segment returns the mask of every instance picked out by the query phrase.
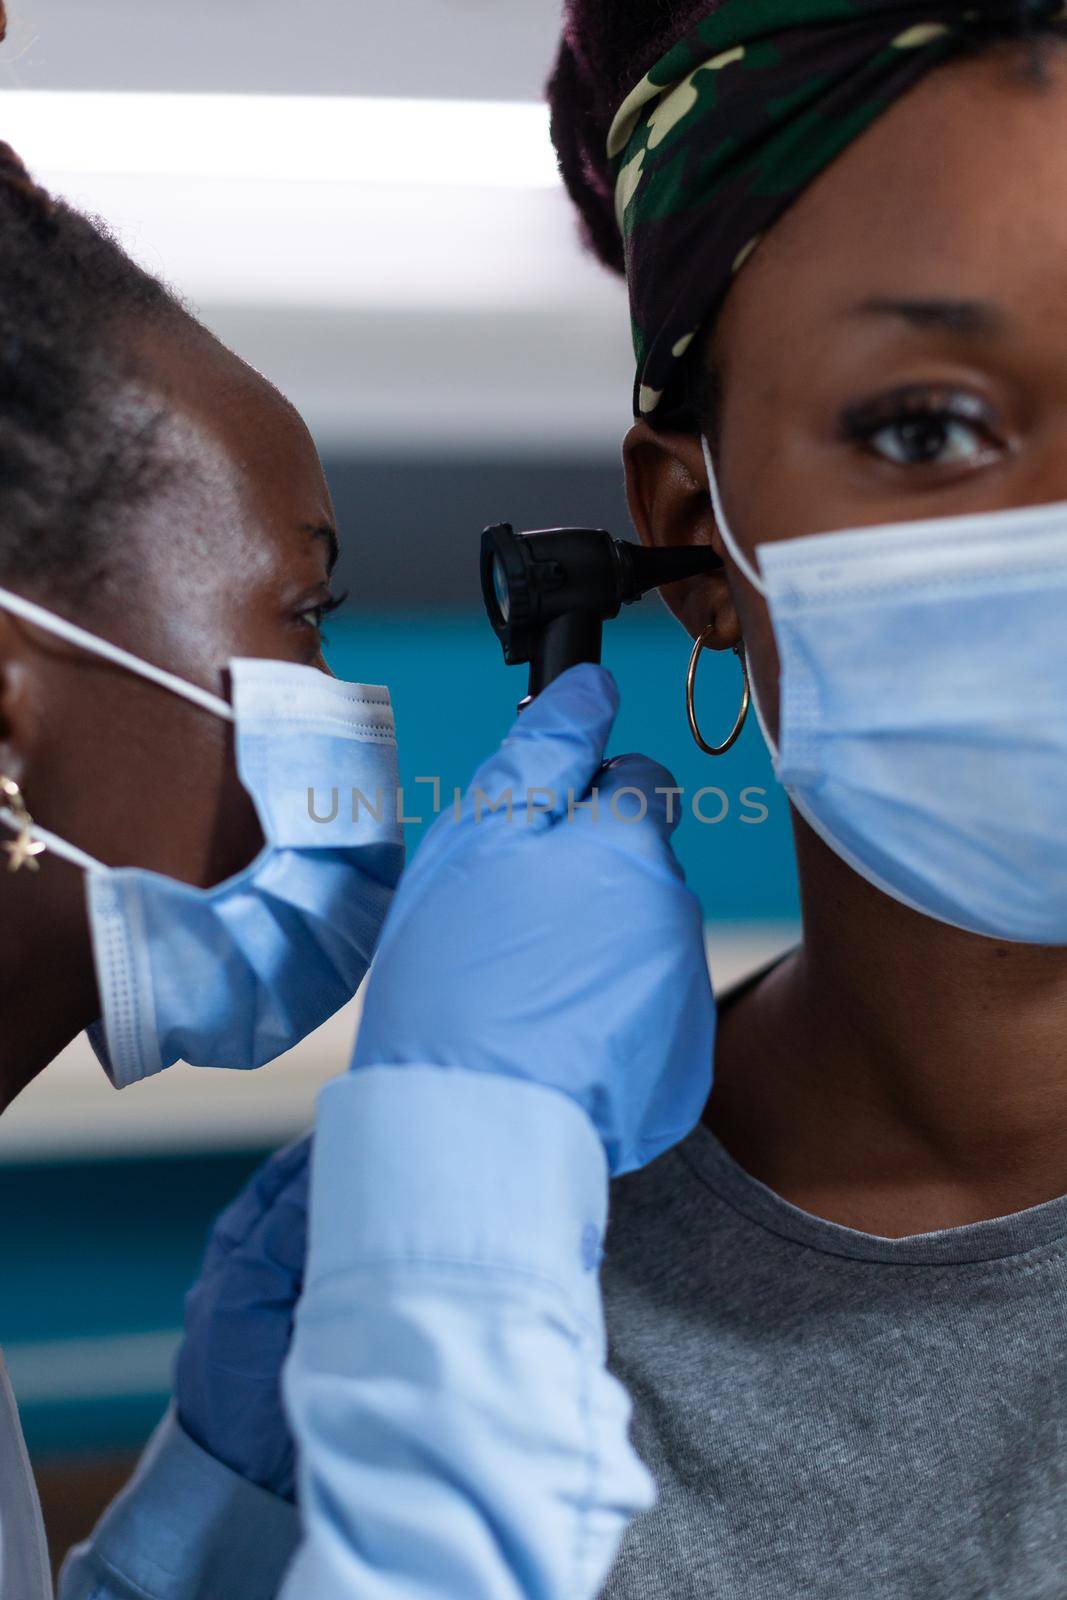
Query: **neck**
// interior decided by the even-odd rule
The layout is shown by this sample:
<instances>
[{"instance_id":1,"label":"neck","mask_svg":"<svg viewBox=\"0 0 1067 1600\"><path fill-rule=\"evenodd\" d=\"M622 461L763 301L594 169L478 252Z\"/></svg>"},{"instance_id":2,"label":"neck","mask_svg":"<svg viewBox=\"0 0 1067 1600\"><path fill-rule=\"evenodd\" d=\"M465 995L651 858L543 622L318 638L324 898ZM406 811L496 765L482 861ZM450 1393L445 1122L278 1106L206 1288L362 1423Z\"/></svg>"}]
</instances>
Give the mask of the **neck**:
<instances>
[{"instance_id":1,"label":"neck","mask_svg":"<svg viewBox=\"0 0 1067 1600\"><path fill-rule=\"evenodd\" d=\"M71 915L70 885L59 881L77 870L49 861L50 881L44 874L5 876L0 883L0 1113L99 1013L90 941L84 913L82 886L75 881L77 914Z\"/></svg>"},{"instance_id":2,"label":"neck","mask_svg":"<svg viewBox=\"0 0 1067 1600\"><path fill-rule=\"evenodd\" d=\"M955 930L903 907L861 880L797 821L805 939L799 951L725 1014L716 1053L716 1084L707 1120L744 1167L801 1208L864 1231L894 1236L959 1225L1024 1209L1067 1191L1067 949L1006 944Z\"/></svg>"}]
</instances>

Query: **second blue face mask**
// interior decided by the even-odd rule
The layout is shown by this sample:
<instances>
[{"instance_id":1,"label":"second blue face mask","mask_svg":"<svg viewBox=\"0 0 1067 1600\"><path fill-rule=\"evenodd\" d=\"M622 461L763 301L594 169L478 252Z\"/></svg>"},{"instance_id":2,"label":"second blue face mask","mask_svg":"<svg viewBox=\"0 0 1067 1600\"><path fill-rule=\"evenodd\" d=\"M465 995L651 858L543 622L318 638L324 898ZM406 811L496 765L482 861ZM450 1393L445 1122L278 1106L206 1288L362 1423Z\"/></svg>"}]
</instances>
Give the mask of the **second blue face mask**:
<instances>
[{"instance_id":1,"label":"second blue face mask","mask_svg":"<svg viewBox=\"0 0 1067 1600\"><path fill-rule=\"evenodd\" d=\"M727 524L706 442L709 485L720 531L736 565L768 603L781 666L779 742L777 748L756 705L779 779L803 819L847 864L882 891L932 918L992 938L1037 944L1067 945L1067 833L1063 821L1067 772L1067 503L811 535L758 545L759 573L740 550Z\"/></svg>"},{"instance_id":2,"label":"second blue face mask","mask_svg":"<svg viewBox=\"0 0 1067 1600\"><path fill-rule=\"evenodd\" d=\"M140 868L106 866L43 829L33 830L51 851L83 867L102 1015L89 1036L108 1075L121 1088L182 1059L197 1066L255 1069L291 1048L353 997L369 965L403 860L402 828L397 821L397 754L392 710L387 689L341 682L314 668L271 660L235 660L231 664L232 705L105 642L19 597L0 590L0 606L153 680L234 724L238 774L254 803L264 837L262 850L242 872L207 890Z\"/></svg>"}]
</instances>

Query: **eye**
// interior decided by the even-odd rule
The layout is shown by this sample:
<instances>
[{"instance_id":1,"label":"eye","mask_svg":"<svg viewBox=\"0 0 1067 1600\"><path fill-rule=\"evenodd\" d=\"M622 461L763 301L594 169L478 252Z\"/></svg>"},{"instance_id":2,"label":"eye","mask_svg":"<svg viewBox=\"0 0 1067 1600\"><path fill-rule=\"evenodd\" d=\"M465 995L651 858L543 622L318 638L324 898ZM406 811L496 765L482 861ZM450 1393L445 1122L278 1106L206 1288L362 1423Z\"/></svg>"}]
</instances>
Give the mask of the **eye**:
<instances>
[{"instance_id":1,"label":"eye","mask_svg":"<svg viewBox=\"0 0 1067 1600\"><path fill-rule=\"evenodd\" d=\"M328 595L313 603L304 605L294 612L294 620L301 626L308 627L320 634L326 617L340 608L348 598L347 590L339 595Z\"/></svg>"},{"instance_id":2,"label":"eye","mask_svg":"<svg viewBox=\"0 0 1067 1600\"><path fill-rule=\"evenodd\" d=\"M995 458L1005 447L988 404L971 393L912 387L846 408L841 419L841 435L887 463L904 468L941 467L954 468L980 466Z\"/></svg>"},{"instance_id":3,"label":"eye","mask_svg":"<svg viewBox=\"0 0 1067 1600\"><path fill-rule=\"evenodd\" d=\"M869 447L898 465L917 465L935 462L954 463L971 460L985 449L985 442L976 432L972 425L955 418L931 414L924 418L911 418L876 430L868 439Z\"/></svg>"}]
</instances>

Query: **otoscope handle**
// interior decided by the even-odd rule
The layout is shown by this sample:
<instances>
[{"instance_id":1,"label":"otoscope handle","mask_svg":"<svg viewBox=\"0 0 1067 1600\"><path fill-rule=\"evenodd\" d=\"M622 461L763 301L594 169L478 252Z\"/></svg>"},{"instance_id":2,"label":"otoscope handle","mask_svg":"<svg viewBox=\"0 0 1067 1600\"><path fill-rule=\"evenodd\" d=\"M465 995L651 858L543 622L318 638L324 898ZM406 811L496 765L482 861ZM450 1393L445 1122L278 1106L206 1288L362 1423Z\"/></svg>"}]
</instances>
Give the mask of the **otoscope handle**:
<instances>
[{"instance_id":1,"label":"otoscope handle","mask_svg":"<svg viewBox=\"0 0 1067 1600\"><path fill-rule=\"evenodd\" d=\"M567 669L582 662L601 663L603 625L601 619L587 612L574 611L565 613L549 622L543 630L539 649L531 656L528 692L528 698L532 699Z\"/></svg>"}]
</instances>

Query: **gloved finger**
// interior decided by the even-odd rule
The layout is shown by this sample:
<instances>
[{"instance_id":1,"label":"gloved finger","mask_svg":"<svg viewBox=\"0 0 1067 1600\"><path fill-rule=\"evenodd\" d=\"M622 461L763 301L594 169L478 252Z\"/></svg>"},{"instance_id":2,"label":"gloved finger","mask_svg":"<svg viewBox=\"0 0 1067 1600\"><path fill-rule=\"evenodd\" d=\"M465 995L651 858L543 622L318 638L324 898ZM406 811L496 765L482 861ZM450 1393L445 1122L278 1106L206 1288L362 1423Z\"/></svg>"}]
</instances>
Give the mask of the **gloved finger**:
<instances>
[{"instance_id":1,"label":"gloved finger","mask_svg":"<svg viewBox=\"0 0 1067 1600\"><path fill-rule=\"evenodd\" d=\"M473 805L478 790L492 802L511 792L516 809L524 809L543 818L545 824L567 813L570 799L586 794L604 759L604 750L618 710L619 693L611 675L601 667L585 662L563 673L519 716L501 746L477 771L463 803Z\"/></svg>"},{"instance_id":2,"label":"gloved finger","mask_svg":"<svg viewBox=\"0 0 1067 1600\"><path fill-rule=\"evenodd\" d=\"M568 819L576 848L584 849L595 843L622 854L631 862L642 861L659 876L665 873L683 885L686 877L670 841L681 817L680 795L670 772L642 755L628 755L614 759L599 773L587 805L575 807Z\"/></svg>"},{"instance_id":3,"label":"gloved finger","mask_svg":"<svg viewBox=\"0 0 1067 1600\"><path fill-rule=\"evenodd\" d=\"M681 790L668 769L638 752L615 757L603 767L593 783L590 798L596 796L596 804L574 808L574 820L589 823L603 821L624 824L645 823L652 826L666 840L672 835L682 817Z\"/></svg>"},{"instance_id":4,"label":"gloved finger","mask_svg":"<svg viewBox=\"0 0 1067 1600\"><path fill-rule=\"evenodd\" d=\"M269 1211L283 1190L295 1183L306 1188L313 1136L307 1135L275 1153L259 1168L241 1193L217 1218L206 1250L202 1267L202 1277L220 1268L232 1250L246 1240L265 1213Z\"/></svg>"}]
</instances>

